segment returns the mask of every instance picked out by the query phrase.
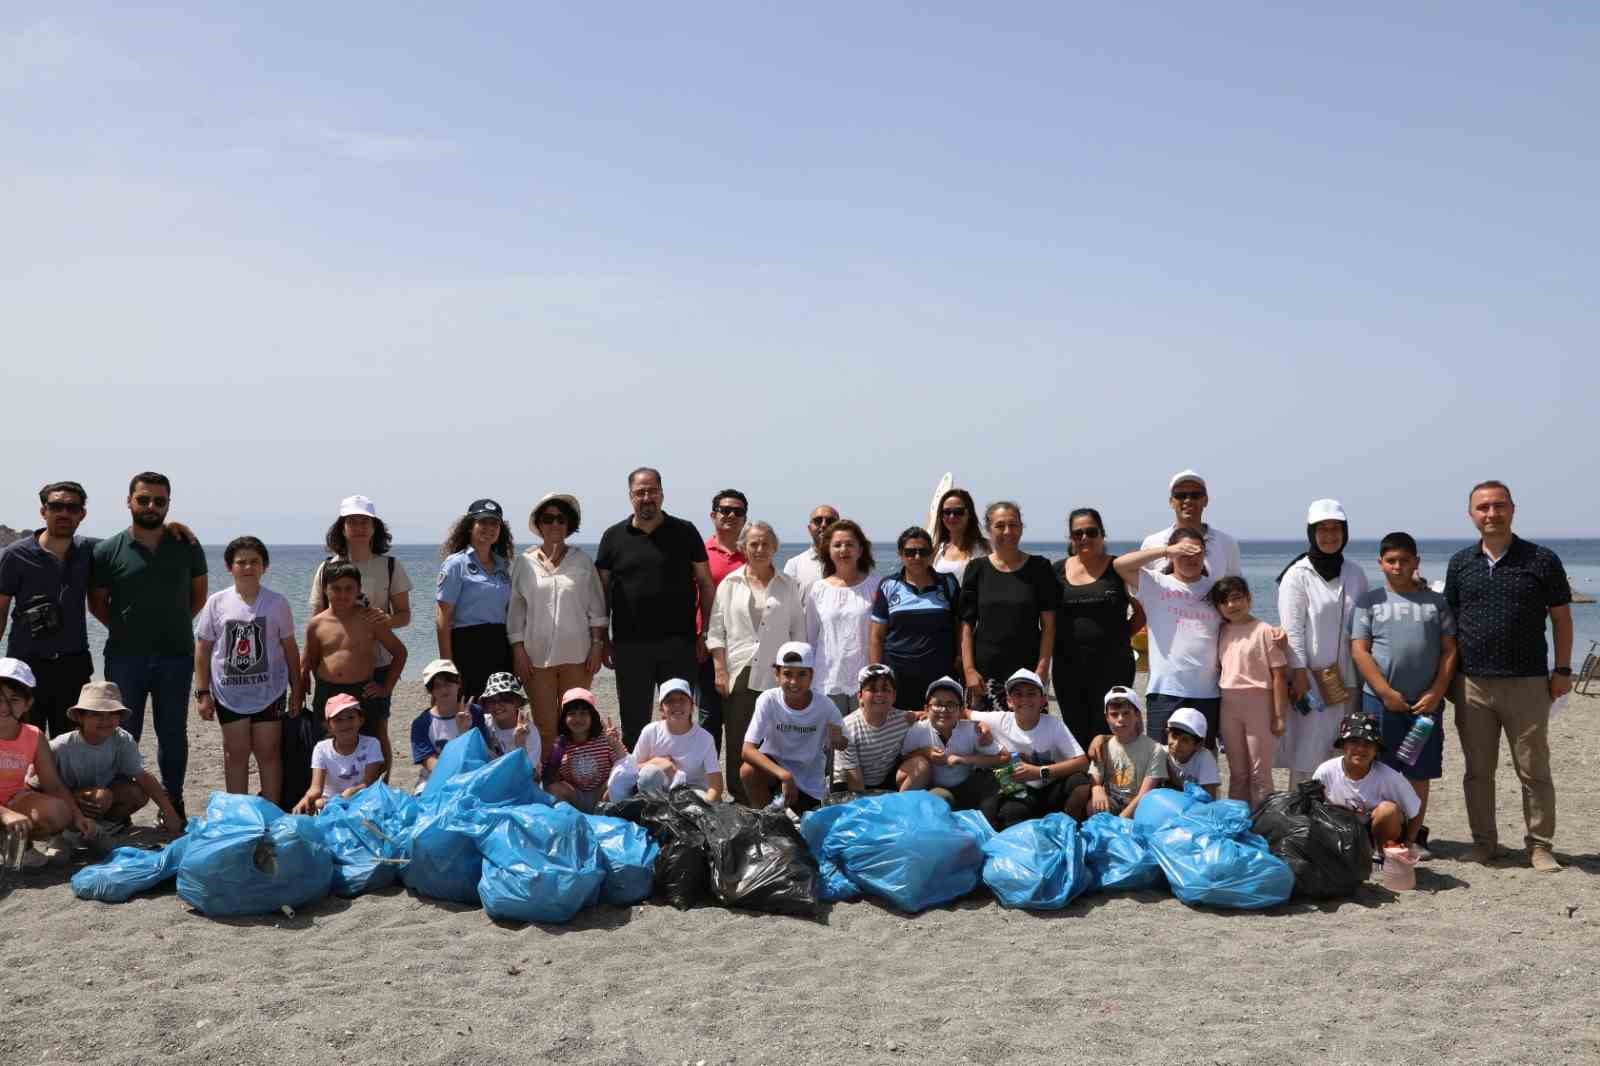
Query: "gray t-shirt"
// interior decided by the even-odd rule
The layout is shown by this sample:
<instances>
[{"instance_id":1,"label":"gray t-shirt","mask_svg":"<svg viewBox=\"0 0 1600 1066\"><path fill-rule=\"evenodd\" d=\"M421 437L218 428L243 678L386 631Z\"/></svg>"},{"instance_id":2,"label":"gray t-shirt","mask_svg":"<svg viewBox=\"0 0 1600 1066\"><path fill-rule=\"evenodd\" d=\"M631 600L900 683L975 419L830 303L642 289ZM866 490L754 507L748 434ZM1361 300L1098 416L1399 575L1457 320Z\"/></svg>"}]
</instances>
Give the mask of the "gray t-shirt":
<instances>
[{"instance_id":1,"label":"gray t-shirt","mask_svg":"<svg viewBox=\"0 0 1600 1066\"><path fill-rule=\"evenodd\" d=\"M56 737L49 743L61 782L70 790L109 787L117 778L135 778L145 770L137 741L127 732L119 727L110 738L98 745L90 745L77 730Z\"/></svg>"},{"instance_id":2,"label":"gray t-shirt","mask_svg":"<svg viewBox=\"0 0 1600 1066\"><path fill-rule=\"evenodd\" d=\"M1456 626L1445 599L1441 594L1425 588L1409 593L1398 593L1385 586L1369 591L1357 600L1353 620L1352 639L1369 639L1371 654L1388 683L1409 702L1418 699L1434 680L1442 653L1442 636L1455 636ZM1366 692L1375 696L1370 686L1364 686Z\"/></svg>"}]
</instances>

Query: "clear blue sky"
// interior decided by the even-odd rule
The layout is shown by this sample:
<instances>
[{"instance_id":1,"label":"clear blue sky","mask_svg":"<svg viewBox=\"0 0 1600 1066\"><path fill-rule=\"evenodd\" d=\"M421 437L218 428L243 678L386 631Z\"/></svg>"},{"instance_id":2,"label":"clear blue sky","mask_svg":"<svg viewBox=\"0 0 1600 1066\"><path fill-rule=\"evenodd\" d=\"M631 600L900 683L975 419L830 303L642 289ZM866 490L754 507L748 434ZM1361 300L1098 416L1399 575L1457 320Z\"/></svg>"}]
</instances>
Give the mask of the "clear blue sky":
<instances>
[{"instance_id":1,"label":"clear blue sky","mask_svg":"<svg viewBox=\"0 0 1600 1066\"><path fill-rule=\"evenodd\" d=\"M733 484L789 539L823 498L885 535L923 517L935 478L948 469L980 499L1021 499L1032 536L1057 536L1068 507L1098 505L1116 538L1164 524L1167 475L1191 465L1211 478L1213 522L1240 535L1298 537L1310 498L1342 497L1361 537L1395 528L1466 537L1465 488L1485 476L1511 481L1529 535L1594 535L1600 392L1600 7L1590 4L454 4L22 4L0 12L0 396L0 521L31 520L41 482L71 476L90 486L92 532L119 527L127 475L149 466L174 477L175 511L213 542L247 531L277 542L317 540L343 494L366 491L404 540L430 540L477 495L493 495L519 516L547 488L581 495L591 536L625 512L623 472L643 462L665 470L668 508L703 523L710 491Z\"/></svg>"}]
</instances>

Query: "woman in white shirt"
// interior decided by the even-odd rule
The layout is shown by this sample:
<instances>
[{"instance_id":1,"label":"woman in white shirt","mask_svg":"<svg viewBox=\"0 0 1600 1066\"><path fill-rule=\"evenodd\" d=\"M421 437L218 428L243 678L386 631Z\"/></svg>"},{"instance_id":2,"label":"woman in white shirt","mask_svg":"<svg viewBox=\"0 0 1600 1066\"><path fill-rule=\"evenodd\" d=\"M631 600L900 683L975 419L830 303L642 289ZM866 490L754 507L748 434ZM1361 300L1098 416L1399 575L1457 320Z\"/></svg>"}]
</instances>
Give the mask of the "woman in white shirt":
<instances>
[{"instance_id":1,"label":"woman in white shirt","mask_svg":"<svg viewBox=\"0 0 1600 1066\"><path fill-rule=\"evenodd\" d=\"M823 533L823 578L809 586L805 594L806 640L814 649L813 689L833 701L843 715L852 712L857 705L858 673L869 662L870 612L880 581L870 573L874 567L870 542L858 524L847 518L833 522Z\"/></svg>"},{"instance_id":2,"label":"woman in white shirt","mask_svg":"<svg viewBox=\"0 0 1600 1066\"><path fill-rule=\"evenodd\" d=\"M1337 500L1321 499L1311 503L1307 516L1308 551L1292 561L1278 577L1279 624L1289 639L1290 695L1297 705L1278 744L1277 765L1290 769L1290 788L1310 779L1320 764L1336 754L1332 748L1344 715L1360 705L1360 683L1351 653L1351 636L1356 602L1369 588L1362 567L1344 558L1343 551L1349 540L1347 515ZM1332 667L1346 694L1342 700L1330 701L1327 681L1316 678Z\"/></svg>"},{"instance_id":3,"label":"woman in white shirt","mask_svg":"<svg viewBox=\"0 0 1600 1066\"><path fill-rule=\"evenodd\" d=\"M560 694L574 688L587 688L599 668L608 621L604 593L593 562L582 550L568 545L567 540L580 528L581 508L575 496L549 492L531 509L529 529L543 540L522 553L512 562L507 625L514 670L531 696L533 718L545 750L552 750L557 737L560 712Z\"/></svg>"},{"instance_id":4,"label":"woman in white shirt","mask_svg":"<svg viewBox=\"0 0 1600 1066\"><path fill-rule=\"evenodd\" d=\"M774 560L780 545L774 529L765 521L750 521L741 532L735 546L747 562L727 574L717 588L708 626L707 646L713 658L715 683L723 699L725 781L738 803L747 803L739 773L743 742L759 693L778 684L773 666L778 650L785 642L805 640L806 627L805 615L798 583L775 569Z\"/></svg>"}]
</instances>

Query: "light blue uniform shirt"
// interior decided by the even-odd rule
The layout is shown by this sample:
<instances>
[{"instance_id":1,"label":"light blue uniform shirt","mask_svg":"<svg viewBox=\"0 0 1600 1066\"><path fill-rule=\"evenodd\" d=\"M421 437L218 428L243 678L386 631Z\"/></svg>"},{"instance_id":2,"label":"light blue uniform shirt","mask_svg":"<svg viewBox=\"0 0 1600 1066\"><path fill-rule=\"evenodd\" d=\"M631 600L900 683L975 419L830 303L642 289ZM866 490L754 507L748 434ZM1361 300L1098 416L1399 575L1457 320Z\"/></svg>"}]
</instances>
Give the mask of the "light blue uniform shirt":
<instances>
[{"instance_id":1,"label":"light blue uniform shirt","mask_svg":"<svg viewBox=\"0 0 1600 1066\"><path fill-rule=\"evenodd\" d=\"M506 625L509 601L512 589L508 561L497 555L492 555L493 569L486 572L470 547L445 558L439 575L436 602L453 605L451 627L456 628L486 624Z\"/></svg>"}]
</instances>

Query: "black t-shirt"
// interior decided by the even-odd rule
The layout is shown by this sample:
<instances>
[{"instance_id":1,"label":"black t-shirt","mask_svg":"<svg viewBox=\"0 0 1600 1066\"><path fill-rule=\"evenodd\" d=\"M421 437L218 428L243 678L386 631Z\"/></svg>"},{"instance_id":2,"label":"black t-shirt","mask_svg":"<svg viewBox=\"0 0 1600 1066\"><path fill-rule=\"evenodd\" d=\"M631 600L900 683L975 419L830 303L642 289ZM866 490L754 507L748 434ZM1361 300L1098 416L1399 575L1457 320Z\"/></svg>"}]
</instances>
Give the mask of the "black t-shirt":
<instances>
[{"instance_id":1,"label":"black t-shirt","mask_svg":"<svg viewBox=\"0 0 1600 1066\"><path fill-rule=\"evenodd\" d=\"M1002 681L1019 668L1035 668L1039 658L1041 612L1058 610L1061 598L1060 585L1047 558L1031 555L1015 573L996 570L990 556L969 561L964 574L960 603L961 621L974 625L975 664L983 677Z\"/></svg>"},{"instance_id":2,"label":"black t-shirt","mask_svg":"<svg viewBox=\"0 0 1600 1066\"><path fill-rule=\"evenodd\" d=\"M93 551L99 541L74 536L63 561L37 543L38 531L32 531L0 552L0 593L12 598L7 655L20 659L87 652L86 597L90 582ZM25 611L40 597L52 605L60 623L38 639L34 637Z\"/></svg>"},{"instance_id":3,"label":"black t-shirt","mask_svg":"<svg viewBox=\"0 0 1600 1066\"><path fill-rule=\"evenodd\" d=\"M642 532L627 519L605 530L594 562L597 569L609 573L610 620L614 640L644 640L696 635L697 588L693 564L707 561L706 545L692 523L665 514L662 523L651 533Z\"/></svg>"},{"instance_id":4,"label":"black t-shirt","mask_svg":"<svg viewBox=\"0 0 1600 1066\"><path fill-rule=\"evenodd\" d=\"M1057 563L1053 568L1061 587L1062 603L1056 615L1056 655L1090 653L1097 657L1110 650L1129 649L1130 634L1128 617L1129 599L1126 583L1114 572L1112 557L1100 577L1084 585L1074 585L1067 581L1065 574L1066 560Z\"/></svg>"}]
</instances>

